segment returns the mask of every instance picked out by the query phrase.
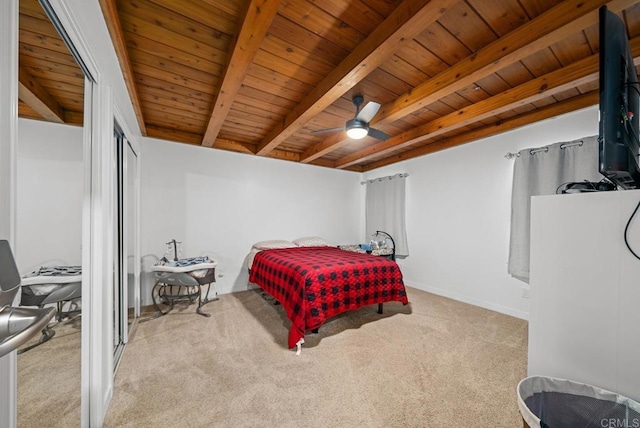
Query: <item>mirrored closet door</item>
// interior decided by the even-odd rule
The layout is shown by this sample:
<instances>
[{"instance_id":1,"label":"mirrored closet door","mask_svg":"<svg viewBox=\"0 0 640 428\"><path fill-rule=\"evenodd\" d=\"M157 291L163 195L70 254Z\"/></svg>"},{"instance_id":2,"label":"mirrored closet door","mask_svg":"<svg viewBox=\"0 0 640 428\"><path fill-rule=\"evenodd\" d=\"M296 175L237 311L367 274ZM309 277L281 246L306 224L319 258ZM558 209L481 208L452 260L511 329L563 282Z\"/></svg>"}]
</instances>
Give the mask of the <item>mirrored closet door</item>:
<instances>
[{"instance_id":1,"label":"mirrored closet door","mask_svg":"<svg viewBox=\"0 0 640 428\"><path fill-rule=\"evenodd\" d=\"M114 132L114 145L116 152L116 182L117 193L115 238L116 248L114 272L115 272L114 285L114 366L116 369L139 313L140 303L139 276L136 252L137 242L137 218L138 196L137 186L138 174L138 154L121 129L116 125Z\"/></svg>"},{"instance_id":2,"label":"mirrored closet door","mask_svg":"<svg viewBox=\"0 0 640 428\"><path fill-rule=\"evenodd\" d=\"M83 147L85 93L90 86L81 67L39 0L19 0L19 43L18 52L19 84L16 194L16 259L22 279L20 305L26 307L55 307L58 313L46 329L18 350L17 365L17 425L21 427L60 426L78 426L81 418L81 389L82 283L81 279L82 251L83 185L84 170Z\"/></svg>"}]
</instances>

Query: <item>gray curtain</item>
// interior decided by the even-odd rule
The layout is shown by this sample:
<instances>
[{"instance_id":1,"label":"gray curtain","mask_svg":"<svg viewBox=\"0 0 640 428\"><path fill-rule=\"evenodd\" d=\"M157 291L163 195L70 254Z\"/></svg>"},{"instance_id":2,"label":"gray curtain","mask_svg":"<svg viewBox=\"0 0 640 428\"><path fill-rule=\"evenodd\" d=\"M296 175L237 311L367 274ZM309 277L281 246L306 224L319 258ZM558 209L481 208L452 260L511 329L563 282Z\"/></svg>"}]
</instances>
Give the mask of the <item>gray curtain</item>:
<instances>
[{"instance_id":1,"label":"gray curtain","mask_svg":"<svg viewBox=\"0 0 640 428\"><path fill-rule=\"evenodd\" d=\"M396 256L405 257L409 255L406 232L405 211L405 188L406 174L397 174L392 176L374 179L366 182L366 228L367 238L379 230L387 232L392 236L395 242L395 246Z\"/></svg>"},{"instance_id":2,"label":"gray curtain","mask_svg":"<svg viewBox=\"0 0 640 428\"><path fill-rule=\"evenodd\" d=\"M598 144L596 136L589 136L575 141L559 143L535 149L526 149L519 152L516 158L514 168L511 213L511 227L508 272L513 276L525 282L529 281L530 220L531 196L555 194L558 188L565 183L585 181L598 182L604 177L598 172Z\"/></svg>"}]
</instances>

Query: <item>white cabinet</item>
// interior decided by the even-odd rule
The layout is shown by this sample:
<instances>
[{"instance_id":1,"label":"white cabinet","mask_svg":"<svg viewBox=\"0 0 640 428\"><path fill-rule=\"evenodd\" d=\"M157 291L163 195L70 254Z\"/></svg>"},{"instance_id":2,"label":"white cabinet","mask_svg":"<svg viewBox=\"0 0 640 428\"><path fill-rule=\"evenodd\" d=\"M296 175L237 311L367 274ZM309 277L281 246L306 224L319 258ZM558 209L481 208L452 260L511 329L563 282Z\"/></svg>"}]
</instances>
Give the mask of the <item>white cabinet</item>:
<instances>
[{"instance_id":1,"label":"white cabinet","mask_svg":"<svg viewBox=\"0 0 640 428\"><path fill-rule=\"evenodd\" d=\"M532 201L529 339L528 373L569 379L604 388L640 401L640 261L631 254L624 244L624 229L628 219L640 200L640 191L620 191L534 197ZM640 252L640 212L630 225L629 242L636 252Z\"/></svg>"}]
</instances>

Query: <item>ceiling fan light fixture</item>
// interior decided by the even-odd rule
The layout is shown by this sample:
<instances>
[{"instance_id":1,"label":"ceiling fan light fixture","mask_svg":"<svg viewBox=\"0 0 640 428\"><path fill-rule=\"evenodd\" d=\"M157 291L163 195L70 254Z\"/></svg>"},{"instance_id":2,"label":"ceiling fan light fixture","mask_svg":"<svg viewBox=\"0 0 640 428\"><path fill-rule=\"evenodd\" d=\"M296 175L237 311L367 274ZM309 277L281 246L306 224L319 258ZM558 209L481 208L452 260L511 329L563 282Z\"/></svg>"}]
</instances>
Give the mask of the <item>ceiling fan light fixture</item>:
<instances>
[{"instance_id":1,"label":"ceiling fan light fixture","mask_svg":"<svg viewBox=\"0 0 640 428\"><path fill-rule=\"evenodd\" d=\"M389 136L383 132L374 128L370 128L369 123L377 113L381 106L379 103L372 101L368 102L362 109L360 108L363 102L363 95L357 95L352 98L353 103L356 108L356 113L354 118L346 121L345 127L331 128L312 131L313 134L317 134L329 132L333 132L341 130L345 130L348 138L353 139L362 139L368 136L378 139L384 140L389 138Z\"/></svg>"},{"instance_id":2,"label":"ceiling fan light fixture","mask_svg":"<svg viewBox=\"0 0 640 428\"><path fill-rule=\"evenodd\" d=\"M361 139L367 136L369 130L367 124L362 123L354 119L347 121L346 132L349 138L356 139Z\"/></svg>"},{"instance_id":3,"label":"ceiling fan light fixture","mask_svg":"<svg viewBox=\"0 0 640 428\"><path fill-rule=\"evenodd\" d=\"M355 139L361 139L367 136L368 132L368 130L364 128L352 128L347 130L347 134L350 138Z\"/></svg>"}]
</instances>

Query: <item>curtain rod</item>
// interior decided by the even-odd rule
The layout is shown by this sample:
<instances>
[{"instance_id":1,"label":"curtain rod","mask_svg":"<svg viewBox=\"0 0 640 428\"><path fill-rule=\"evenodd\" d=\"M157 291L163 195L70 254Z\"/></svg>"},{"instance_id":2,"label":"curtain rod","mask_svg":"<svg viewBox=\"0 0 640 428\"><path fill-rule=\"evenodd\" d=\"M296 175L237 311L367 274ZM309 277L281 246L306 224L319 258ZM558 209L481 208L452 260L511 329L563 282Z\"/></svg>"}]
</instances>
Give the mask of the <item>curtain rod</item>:
<instances>
[{"instance_id":1,"label":"curtain rod","mask_svg":"<svg viewBox=\"0 0 640 428\"><path fill-rule=\"evenodd\" d=\"M363 181L359 184L363 185L368 183L372 183L376 181L381 181L384 179L388 179L390 180L397 177L398 178L405 178L409 176L409 174L407 173L401 173L397 174L388 176L380 177Z\"/></svg>"},{"instance_id":2,"label":"curtain rod","mask_svg":"<svg viewBox=\"0 0 640 428\"><path fill-rule=\"evenodd\" d=\"M564 150L566 148L576 146L583 146L583 141L581 140L576 142L570 143L564 143L560 145L560 149ZM540 152L548 152L550 146L544 146L537 148L529 149L530 154L533 155ZM515 153L507 152L504 157L509 160L516 157L520 157L520 152Z\"/></svg>"}]
</instances>

